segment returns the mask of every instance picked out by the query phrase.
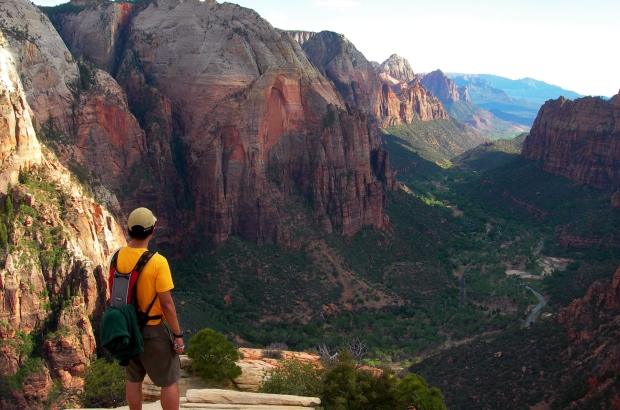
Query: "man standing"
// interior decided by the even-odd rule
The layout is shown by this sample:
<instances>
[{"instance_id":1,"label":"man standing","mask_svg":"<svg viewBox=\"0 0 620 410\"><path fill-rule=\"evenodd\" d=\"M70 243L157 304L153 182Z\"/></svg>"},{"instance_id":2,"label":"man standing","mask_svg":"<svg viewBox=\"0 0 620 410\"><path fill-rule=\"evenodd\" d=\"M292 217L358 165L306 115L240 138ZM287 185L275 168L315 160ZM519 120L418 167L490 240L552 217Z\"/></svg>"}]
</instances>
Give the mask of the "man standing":
<instances>
[{"instance_id":1,"label":"man standing","mask_svg":"<svg viewBox=\"0 0 620 410\"><path fill-rule=\"evenodd\" d=\"M179 325L175 307L170 291L174 287L168 262L162 255L155 254L143 269L136 284L136 298L140 311L146 312L150 304L155 300L148 316L157 316L161 315L161 319L151 319L141 330L144 346L144 352L131 359L125 371L127 381L126 388L126 396L130 410L142 410L142 383L146 373L155 385L161 387L161 405L163 410L179 410L178 381L180 377L180 361L179 356L184 350L183 334ZM130 272L143 254L148 250L148 244L154 233L157 219L148 208L137 208L128 217L128 232L131 239L127 247L121 248L118 255L117 268L119 272ZM167 321L175 343L171 340L169 331L164 322Z\"/></svg>"}]
</instances>

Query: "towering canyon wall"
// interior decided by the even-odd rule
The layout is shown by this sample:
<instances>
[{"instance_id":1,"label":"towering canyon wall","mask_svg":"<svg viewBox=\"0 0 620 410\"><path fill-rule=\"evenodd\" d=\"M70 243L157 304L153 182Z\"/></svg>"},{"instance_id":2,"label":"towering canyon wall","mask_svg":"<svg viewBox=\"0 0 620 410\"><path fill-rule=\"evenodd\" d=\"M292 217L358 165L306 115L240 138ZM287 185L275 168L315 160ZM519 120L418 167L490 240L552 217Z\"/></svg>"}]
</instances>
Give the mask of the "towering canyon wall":
<instances>
[{"instance_id":1,"label":"towering canyon wall","mask_svg":"<svg viewBox=\"0 0 620 410\"><path fill-rule=\"evenodd\" d=\"M529 159L543 161L543 170L563 176L576 182L602 188L620 188L620 103L617 96L608 102L598 97L579 98L573 101L563 98L547 101L541 108L529 134L522 147L522 155Z\"/></svg>"},{"instance_id":2,"label":"towering canyon wall","mask_svg":"<svg viewBox=\"0 0 620 410\"><path fill-rule=\"evenodd\" d=\"M138 4L126 2L92 2L91 6L99 9L101 13L68 13L60 19L55 20L61 36L69 50L75 58L82 57L102 70L115 75L119 65L118 55L122 51L131 19L132 13Z\"/></svg>"},{"instance_id":3,"label":"towering canyon wall","mask_svg":"<svg viewBox=\"0 0 620 410\"><path fill-rule=\"evenodd\" d=\"M381 175L375 173L371 164L372 151L379 149L377 135L369 125L366 113L355 104L345 101L332 84L310 63L298 44L287 34L276 30L253 11L229 4L194 1L160 0L135 6L129 23L116 4L103 4L57 18L61 33L72 33L64 38L74 54L87 56L102 69L110 61L119 61L116 78L127 94L129 106L146 133L146 141L156 141L160 159L150 167L155 175L167 175L161 170L182 170L184 177L172 186L182 194L158 195L165 198L187 196L192 220L184 220L188 214L169 208L163 209L169 226L180 228L195 226L217 242L225 241L230 234L237 234L256 243L290 243L290 235L281 223L291 217L284 210L284 202L293 190L299 190L312 201L314 219L328 230L335 230L343 234L353 234L363 226L383 227ZM100 47L101 37L85 35L83 31L105 33L126 32L122 47ZM167 155L176 146L180 157L176 165ZM83 27L82 21L93 21L95 26ZM161 192L151 188L148 199ZM121 167L120 174L127 175L127 167ZM124 208L133 201L121 201ZM155 150L148 146L149 156Z\"/></svg>"},{"instance_id":4,"label":"towering canyon wall","mask_svg":"<svg viewBox=\"0 0 620 410\"><path fill-rule=\"evenodd\" d=\"M9 377L21 381L19 388L4 392L0 404L4 408L37 409L42 407L56 380L67 390L81 388L83 372L94 356L96 345L94 331L102 315L107 293L105 266L113 250L126 243L123 232L113 215L93 199L75 178L37 138L35 118L43 112L65 124L63 113L68 103L63 99L64 81L57 81L65 75L70 78L69 69L58 71L45 62L45 51L41 50L50 39L39 36L29 20L27 26L3 26L0 32L0 187L2 202L0 213L0 246L2 250L0 276L0 375L4 383ZM3 14L38 15L34 5L17 3L2 3ZM35 88L44 83L62 94L46 95ZM30 358L33 347L38 349L43 357L39 359ZM41 335L41 345L33 346L34 335ZM28 87L24 85L21 78L29 78ZM31 109L29 99L38 110Z\"/></svg>"},{"instance_id":5,"label":"towering canyon wall","mask_svg":"<svg viewBox=\"0 0 620 410\"><path fill-rule=\"evenodd\" d=\"M74 59L46 15L28 1L18 0L0 4L6 16L13 16L2 23L7 40L6 48L15 58L16 69L23 85L27 101L33 112L33 119L40 138L55 150L63 164L77 174L82 181L102 187L95 191L103 193L99 196L100 201L115 210L115 214L122 219L124 214L118 204L117 195L124 195L125 210L142 199L132 180L145 163L151 160L152 142L146 140L145 133L130 111L125 93L108 73L92 66L89 62ZM120 187L126 187L125 192L120 192ZM102 47L97 47L105 54L106 50ZM172 161L169 157L160 162ZM168 173L173 180L175 173Z\"/></svg>"}]
</instances>

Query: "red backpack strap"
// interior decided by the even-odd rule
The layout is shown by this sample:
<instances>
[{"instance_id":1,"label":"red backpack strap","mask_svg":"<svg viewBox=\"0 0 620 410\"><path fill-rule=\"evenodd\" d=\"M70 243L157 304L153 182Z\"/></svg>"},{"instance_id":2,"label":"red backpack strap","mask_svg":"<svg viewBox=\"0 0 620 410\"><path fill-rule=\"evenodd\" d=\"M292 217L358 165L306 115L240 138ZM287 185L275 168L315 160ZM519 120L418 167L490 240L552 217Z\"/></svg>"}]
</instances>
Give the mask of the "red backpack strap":
<instances>
[{"instance_id":1,"label":"red backpack strap","mask_svg":"<svg viewBox=\"0 0 620 410\"><path fill-rule=\"evenodd\" d=\"M117 267L118 255L120 251L123 248L118 248L113 254L111 258L110 257L109 268L109 284L110 298L112 294L112 293L114 278L114 271L115 273Z\"/></svg>"},{"instance_id":2,"label":"red backpack strap","mask_svg":"<svg viewBox=\"0 0 620 410\"><path fill-rule=\"evenodd\" d=\"M145 251L141 256L132 270L132 272L138 272L132 285L132 289L131 302L137 310L138 306L136 296L136 292L137 288L136 284L139 277L142 271L147 264L156 253L157 252Z\"/></svg>"}]
</instances>

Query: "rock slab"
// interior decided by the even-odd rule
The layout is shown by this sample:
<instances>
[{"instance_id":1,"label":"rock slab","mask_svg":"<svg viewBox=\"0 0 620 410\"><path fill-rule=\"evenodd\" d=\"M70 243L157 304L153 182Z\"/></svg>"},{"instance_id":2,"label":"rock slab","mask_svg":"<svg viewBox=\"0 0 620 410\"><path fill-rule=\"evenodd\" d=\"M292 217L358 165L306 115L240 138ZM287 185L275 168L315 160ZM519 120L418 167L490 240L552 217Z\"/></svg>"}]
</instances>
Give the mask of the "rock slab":
<instances>
[{"instance_id":1,"label":"rock slab","mask_svg":"<svg viewBox=\"0 0 620 410\"><path fill-rule=\"evenodd\" d=\"M195 403L227 404L260 405L311 407L320 405L321 402L319 398L284 395L239 392L217 389L192 389L187 391L186 396L188 403Z\"/></svg>"}]
</instances>

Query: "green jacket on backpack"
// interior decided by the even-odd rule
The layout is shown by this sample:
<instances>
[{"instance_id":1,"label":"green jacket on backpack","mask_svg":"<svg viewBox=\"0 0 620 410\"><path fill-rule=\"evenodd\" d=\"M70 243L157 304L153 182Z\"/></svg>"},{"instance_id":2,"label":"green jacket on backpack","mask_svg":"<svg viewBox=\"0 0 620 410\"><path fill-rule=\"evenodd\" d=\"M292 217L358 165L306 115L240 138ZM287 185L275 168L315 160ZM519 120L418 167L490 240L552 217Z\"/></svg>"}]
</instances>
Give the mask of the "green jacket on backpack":
<instances>
[{"instance_id":1,"label":"green jacket on backpack","mask_svg":"<svg viewBox=\"0 0 620 410\"><path fill-rule=\"evenodd\" d=\"M117 360L121 366L127 366L130 359L138 355L144 351L144 346L142 336L137 324L137 320L135 310L133 306L129 304L119 308L115 308L111 306L105 312L101 325L100 331L102 347L108 350L112 357Z\"/></svg>"}]
</instances>

